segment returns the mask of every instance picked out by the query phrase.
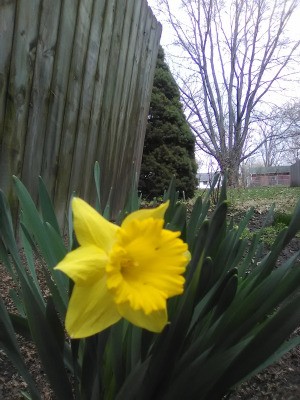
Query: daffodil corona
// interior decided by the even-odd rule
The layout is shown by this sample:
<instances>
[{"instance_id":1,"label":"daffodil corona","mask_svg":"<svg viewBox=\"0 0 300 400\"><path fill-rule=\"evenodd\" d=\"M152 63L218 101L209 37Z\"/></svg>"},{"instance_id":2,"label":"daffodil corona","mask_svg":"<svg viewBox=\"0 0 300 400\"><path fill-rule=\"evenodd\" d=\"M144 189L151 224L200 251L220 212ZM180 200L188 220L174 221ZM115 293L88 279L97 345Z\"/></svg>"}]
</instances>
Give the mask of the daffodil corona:
<instances>
[{"instance_id":1,"label":"daffodil corona","mask_svg":"<svg viewBox=\"0 0 300 400\"><path fill-rule=\"evenodd\" d=\"M187 246L179 237L180 233L163 229L164 215L169 203L163 204L156 208L136 211L127 216L120 227L106 220L95 210L82 200L74 197L72 203L75 233L80 246L69 254L55 267L63 272L74 281L74 287L69 303L66 318L66 328L71 337L76 338L87 337L103 330L123 318L138 326L154 332L160 332L168 322L166 300L183 292L184 280L183 274L190 257Z\"/></svg>"}]
</instances>

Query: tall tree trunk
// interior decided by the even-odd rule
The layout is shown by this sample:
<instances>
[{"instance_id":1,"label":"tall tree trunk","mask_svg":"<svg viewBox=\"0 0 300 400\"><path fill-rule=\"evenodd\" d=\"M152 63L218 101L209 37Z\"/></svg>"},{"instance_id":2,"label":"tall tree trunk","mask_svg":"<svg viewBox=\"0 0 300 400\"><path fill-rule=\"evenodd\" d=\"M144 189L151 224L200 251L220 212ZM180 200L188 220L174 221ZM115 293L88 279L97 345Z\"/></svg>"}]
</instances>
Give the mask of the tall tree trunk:
<instances>
[{"instance_id":1,"label":"tall tree trunk","mask_svg":"<svg viewBox=\"0 0 300 400\"><path fill-rule=\"evenodd\" d=\"M235 151L233 151L226 157L221 157L218 161L220 167L221 173L226 175L227 177L227 182L229 187L235 187L239 186L239 175L240 157L238 157L235 153Z\"/></svg>"},{"instance_id":2,"label":"tall tree trunk","mask_svg":"<svg viewBox=\"0 0 300 400\"><path fill-rule=\"evenodd\" d=\"M227 172L228 186L231 187L238 187L239 185L239 166L236 162L235 165L231 165L226 172Z\"/></svg>"}]
</instances>

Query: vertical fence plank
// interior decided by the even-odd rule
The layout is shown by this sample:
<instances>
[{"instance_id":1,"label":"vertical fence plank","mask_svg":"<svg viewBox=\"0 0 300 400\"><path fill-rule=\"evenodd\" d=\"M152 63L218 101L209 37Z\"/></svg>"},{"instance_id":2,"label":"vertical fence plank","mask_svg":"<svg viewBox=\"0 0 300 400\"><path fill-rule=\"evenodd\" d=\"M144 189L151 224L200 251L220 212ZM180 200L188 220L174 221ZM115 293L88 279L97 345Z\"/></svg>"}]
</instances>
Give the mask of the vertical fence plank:
<instances>
[{"instance_id":1,"label":"vertical fence plank","mask_svg":"<svg viewBox=\"0 0 300 400\"><path fill-rule=\"evenodd\" d=\"M123 182L124 187L129 187L134 176L137 184L138 174L140 167L148 113L152 86L155 68L155 63L151 63L151 59L156 61L160 34L161 36L161 27L154 18L151 10L144 1L140 15L136 43L135 48L135 60L140 60L133 65L131 85L129 93L126 113L129 117L125 121L124 131L128 134L124 136L122 146L127 150L123 152L119 167L117 171L116 182ZM136 135L132 137L130 130L134 126L136 130ZM114 202L116 203L125 201L124 196L121 200L115 197ZM139 99L138 103L135 99Z\"/></svg>"},{"instance_id":2,"label":"vertical fence plank","mask_svg":"<svg viewBox=\"0 0 300 400\"><path fill-rule=\"evenodd\" d=\"M142 85L140 95L141 100L140 105L140 109L138 113L139 118L138 121L137 128L140 133L134 147L134 154L133 158L135 161L135 171L140 171L141 166L144 142L146 130L148 112L151 98L152 88L156 65L157 64L150 61L155 59L157 59L158 50L162 29L161 25L157 25L157 21L153 15L151 10L148 6L148 19L150 26L149 30L146 26L146 32L150 32L148 46L144 48L145 60L144 65L140 71L139 76L147 80ZM136 174L136 184L138 184L138 177ZM149 90L143 90L143 88L147 88Z\"/></svg>"},{"instance_id":3,"label":"vertical fence plank","mask_svg":"<svg viewBox=\"0 0 300 400\"><path fill-rule=\"evenodd\" d=\"M34 200L37 201L37 181L38 177L41 173L46 127L46 123L48 115L49 101L51 95L50 91L55 52L55 48L57 40L60 10L61 0L52 0L52 2L43 2L41 17L40 29L38 37L37 50L31 97L27 130L30 133L27 135L24 156L22 175L22 180L29 190Z\"/></svg>"},{"instance_id":4,"label":"vertical fence plank","mask_svg":"<svg viewBox=\"0 0 300 400\"><path fill-rule=\"evenodd\" d=\"M42 176L46 183L52 198L53 199L57 182L57 175L59 163L59 154L62 137L63 124L68 86L68 80L71 60L73 47L79 0L65 0L62 5L59 23L59 39L57 43L50 91L49 108L47 122L47 126L44 145L44 150L42 168Z\"/></svg>"},{"instance_id":5,"label":"vertical fence plank","mask_svg":"<svg viewBox=\"0 0 300 400\"><path fill-rule=\"evenodd\" d=\"M126 70L127 78L126 80L128 87L125 86L123 102L121 106L126 117L119 120L118 131L119 139L118 148L115 150L118 155L118 168L115 168L115 174L112 179L114 187L116 185L119 191L114 191L114 195L112 200L114 209L118 203L122 204L126 199L127 191L125 188L131 186L134 170L133 150L128 146L132 137L138 138L140 133L137 130L134 136L132 130L136 125L129 123L129 119L134 119L134 104L140 102L140 98L136 96L136 89L139 84L138 74L142 56L143 42L146 38L144 28L145 28L147 13L147 4L144 2L139 2L135 1L133 19L131 26L129 41L133 44L128 52Z\"/></svg>"},{"instance_id":6,"label":"vertical fence plank","mask_svg":"<svg viewBox=\"0 0 300 400\"><path fill-rule=\"evenodd\" d=\"M103 20L105 9L105 1L96 1L93 2L92 17L89 40L87 53L84 68L84 73L82 90L80 102L78 121L75 149L73 159L70 182L70 188L69 197L74 189L78 195L83 195L83 181L89 183L92 178L92 172L91 168L97 159L91 156L91 152L88 148L89 144L92 140L91 133L91 127L93 123L93 116L91 112L94 98L98 93L95 89L97 78L97 70L100 48L103 26Z\"/></svg>"},{"instance_id":7,"label":"vertical fence plank","mask_svg":"<svg viewBox=\"0 0 300 400\"><path fill-rule=\"evenodd\" d=\"M73 156L77 133L77 127L81 94L83 79L83 73L88 44L92 10L92 0L80 0L77 19L75 23L76 29L71 62L68 80L68 87L63 125L62 138L60 148L55 195L54 202L58 210L58 218L63 219L65 211L66 200L68 200L69 186Z\"/></svg>"},{"instance_id":8,"label":"vertical fence plank","mask_svg":"<svg viewBox=\"0 0 300 400\"><path fill-rule=\"evenodd\" d=\"M7 157L5 173L9 180L13 174L20 176L22 171L24 150L27 132L27 122L30 103L30 97L36 50L39 24L40 7L41 5L40 0L29 0L26 2L22 1L16 3L16 13L13 37L10 71L8 81L4 122L4 133L1 152ZM6 191L9 198L13 200L11 184L7 186Z\"/></svg>"},{"instance_id":9,"label":"vertical fence plank","mask_svg":"<svg viewBox=\"0 0 300 400\"><path fill-rule=\"evenodd\" d=\"M120 76L119 65L121 62L121 56L120 51L122 40L122 35L124 23L125 8L126 2L118 2L114 12L114 22L112 28L112 35L110 39L110 43L104 42L103 43L104 48L110 47L110 52L107 54L109 67L105 79L105 86L101 112L101 116L99 128L101 135L99 136L98 147L98 153L103 173L102 178L103 191L102 194L104 205L107 201L111 185L113 184L112 180L113 172L110 168L109 159L114 156L114 148L116 139L113 119L119 116L113 115L114 105L114 101L120 101L114 96L119 92L124 72L123 70Z\"/></svg>"},{"instance_id":10,"label":"vertical fence plank","mask_svg":"<svg viewBox=\"0 0 300 400\"><path fill-rule=\"evenodd\" d=\"M121 106L124 90L124 83L131 79L127 67L127 56L129 44L134 46L134 43L129 43L129 37L131 25L134 1L128 0L124 9L118 7L118 13L116 14L115 27L119 28L113 32L112 47L113 51L109 54L110 60L110 65L116 60L114 70L110 69L107 78L109 86L106 92L110 93L109 102L104 101L105 109L104 116L110 117L102 120L101 130L106 132L106 140L101 146L100 158L102 165L102 170L111 172L109 174L103 173L102 180L104 189L103 197L105 203L107 199L112 186L113 190L113 198L116 192L120 197L124 191L123 182L116 183L115 179L117 171L120 167L120 162L121 154L126 150L120 144L124 140L122 139L126 132L118 130L118 126L123 125L123 111ZM121 50L117 53L118 46ZM117 79L113 79L116 75Z\"/></svg>"},{"instance_id":11,"label":"vertical fence plank","mask_svg":"<svg viewBox=\"0 0 300 400\"><path fill-rule=\"evenodd\" d=\"M105 3L105 11L103 15L102 24L103 24L100 49L96 74L96 82L94 90L94 97L91 112L91 118L89 130L89 143L86 150L85 157L86 171L86 178L83 183L83 197L91 201L95 195L95 188L91 181L92 171L93 165L88 160L99 160L103 168L103 164L101 160L101 146L107 133L106 131L101 129L101 120L104 112L105 112L103 104L107 89L107 72L110 67L109 62L109 57L112 40L113 27L115 14L115 9L117 4L117 0L103 0Z\"/></svg>"},{"instance_id":12,"label":"vertical fence plank","mask_svg":"<svg viewBox=\"0 0 300 400\"><path fill-rule=\"evenodd\" d=\"M11 58L13 39L14 26L15 22L16 4L15 2L10 2L8 3L0 4L0 173L2 176L2 189L7 192L8 190L11 177L8 173L11 171L10 164L10 152L8 151L9 145L9 138L8 134L4 129L4 122L7 99L7 95Z\"/></svg>"}]
</instances>

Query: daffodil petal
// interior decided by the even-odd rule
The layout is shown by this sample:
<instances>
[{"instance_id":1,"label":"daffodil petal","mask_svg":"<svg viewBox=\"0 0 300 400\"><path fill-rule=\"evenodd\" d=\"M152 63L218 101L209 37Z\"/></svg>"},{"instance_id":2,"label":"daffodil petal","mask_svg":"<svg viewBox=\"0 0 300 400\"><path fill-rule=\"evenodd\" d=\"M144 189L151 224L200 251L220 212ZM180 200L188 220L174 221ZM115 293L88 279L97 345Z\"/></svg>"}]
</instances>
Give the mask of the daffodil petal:
<instances>
[{"instance_id":1,"label":"daffodil petal","mask_svg":"<svg viewBox=\"0 0 300 400\"><path fill-rule=\"evenodd\" d=\"M118 232L119 227L103 218L99 213L83 200L79 198L74 198L72 201L72 206L74 218L74 228L78 242L83 246L94 245L102 249L108 253L111 249L117 230Z\"/></svg>"},{"instance_id":2,"label":"daffodil petal","mask_svg":"<svg viewBox=\"0 0 300 400\"><path fill-rule=\"evenodd\" d=\"M157 333L161 332L166 325L168 321L167 313L166 308L159 310L154 311L149 314L145 314L145 313L142 309L136 310L132 309L129 303L122 303L117 306L120 314L121 315L130 322L137 326L148 330Z\"/></svg>"},{"instance_id":3,"label":"daffodil petal","mask_svg":"<svg viewBox=\"0 0 300 400\"><path fill-rule=\"evenodd\" d=\"M78 285L88 285L94 283L95 279L100 279L104 276L105 272L105 266L107 262L108 257L104 251L95 246L84 246L76 249L67 254L63 260L54 268L61 271L62 271Z\"/></svg>"},{"instance_id":4,"label":"daffodil petal","mask_svg":"<svg viewBox=\"0 0 300 400\"><path fill-rule=\"evenodd\" d=\"M105 277L93 283L95 285L83 286L79 286L75 284L68 307L65 324L67 331L72 338L82 338L90 336L102 331L117 322L121 317L116 307L111 294L107 291L106 284L106 279Z\"/></svg>"},{"instance_id":5,"label":"daffodil petal","mask_svg":"<svg viewBox=\"0 0 300 400\"><path fill-rule=\"evenodd\" d=\"M122 223L122 228L126 228L127 224L132 221L135 220L143 220L151 218L156 219L163 219L166 211L169 205L169 201L166 202L157 207L152 209L144 209L133 212L126 217Z\"/></svg>"}]
</instances>

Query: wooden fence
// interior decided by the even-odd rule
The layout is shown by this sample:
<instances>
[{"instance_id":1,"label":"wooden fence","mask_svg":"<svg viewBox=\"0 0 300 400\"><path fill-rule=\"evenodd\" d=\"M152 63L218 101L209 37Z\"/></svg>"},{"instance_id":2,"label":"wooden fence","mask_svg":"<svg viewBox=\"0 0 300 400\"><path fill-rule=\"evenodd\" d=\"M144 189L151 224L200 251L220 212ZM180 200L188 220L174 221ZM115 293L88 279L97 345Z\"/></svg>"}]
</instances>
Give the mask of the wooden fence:
<instances>
[{"instance_id":1,"label":"wooden fence","mask_svg":"<svg viewBox=\"0 0 300 400\"><path fill-rule=\"evenodd\" d=\"M37 201L37 177L42 176L51 194L61 225L71 193L75 191L81 196L91 202L95 200L95 189L92 176L95 160L99 161L102 173L102 199L105 204L112 186L112 207L115 212L122 206L133 176L139 174L145 130L161 29L145 0L0 0L0 186L12 203L12 174L19 176Z\"/></svg>"},{"instance_id":2,"label":"wooden fence","mask_svg":"<svg viewBox=\"0 0 300 400\"><path fill-rule=\"evenodd\" d=\"M291 186L300 186L300 161L298 158L295 163L290 167L291 169Z\"/></svg>"}]
</instances>

